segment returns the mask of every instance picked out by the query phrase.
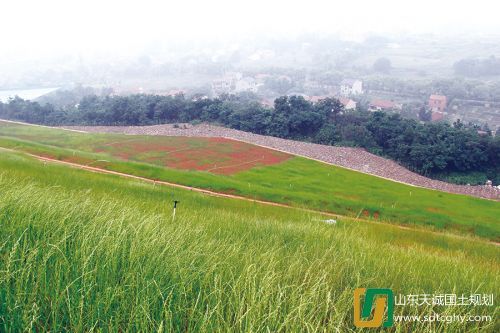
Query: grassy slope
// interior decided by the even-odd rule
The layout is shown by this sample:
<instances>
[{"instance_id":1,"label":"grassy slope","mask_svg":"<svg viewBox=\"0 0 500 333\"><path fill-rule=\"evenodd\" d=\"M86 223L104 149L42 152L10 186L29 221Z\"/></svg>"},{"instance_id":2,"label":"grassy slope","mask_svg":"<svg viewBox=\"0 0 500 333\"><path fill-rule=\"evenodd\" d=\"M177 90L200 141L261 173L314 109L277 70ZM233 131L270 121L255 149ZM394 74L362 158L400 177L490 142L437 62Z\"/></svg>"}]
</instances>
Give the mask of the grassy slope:
<instances>
[{"instance_id":1,"label":"grassy slope","mask_svg":"<svg viewBox=\"0 0 500 333\"><path fill-rule=\"evenodd\" d=\"M500 240L500 230L497 213L500 208L500 203L461 195L451 194L408 186L337 167L330 166L302 158L294 158L278 165L256 168L230 176L215 175L210 173L171 169L138 162L126 162L115 159L109 155L91 153L95 148L109 142L130 140L130 136L95 134L85 134L56 130L16 125L6 125L0 122L0 147L8 147L86 164L126 173L224 192L228 192L245 196L353 216L359 215L362 210L385 221L398 223L430 226L439 229L447 229L474 234L496 240ZM94 162L103 159L109 162ZM148 136L142 140L152 140ZM164 141L172 140L165 136Z\"/></svg>"},{"instance_id":2,"label":"grassy slope","mask_svg":"<svg viewBox=\"0 0 500 333\"><path fill-rule=\"evenodd\" d=\"M498 247L476 239L411 230L343 219L334 227L319 222L321 216L289 209L263 206L241 201L208 197L195 193L48 164L17 154L1 152L0 161L0 331L43 330L60 331L87 331L92 329L107 331L307 331L352 331L352 292L355 287L391 287L396 294L435 293L498 293L500 267ZM424 324L397 325L397 331L495 332L499 328L495 321L486 326L438 323L431 326ZM396 314L420 313L477 314L495 315L494 307L396 307ZM174 198L181 201L176 221L171 221L171 202Z\"/></svg>"}]
</instances>

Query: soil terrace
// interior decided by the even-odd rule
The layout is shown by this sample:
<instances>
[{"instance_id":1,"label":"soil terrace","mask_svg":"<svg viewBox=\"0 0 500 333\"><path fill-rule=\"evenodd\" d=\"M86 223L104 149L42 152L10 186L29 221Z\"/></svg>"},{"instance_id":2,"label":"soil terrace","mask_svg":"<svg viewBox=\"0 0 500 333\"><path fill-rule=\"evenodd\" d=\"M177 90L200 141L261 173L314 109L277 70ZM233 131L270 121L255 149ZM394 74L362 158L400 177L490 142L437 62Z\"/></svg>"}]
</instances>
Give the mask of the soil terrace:
<instances>
[{"instance_id":1,"label":"soil terrace","mask_svg":"<svg viewBox=\"0 0 500 333\"><path fill-rule=\"evenodd\" d=\"M361 148L336 147L296 141L266 136L205 124L198 125L182 124L175 126L171 124L143 126L73 126L65 128L82 131L105 133L119 133L131 135L153 135L174 136L228 138L278 150L287 153L302 156L324 162L411 185L453 193L469 195L483 198L500 200L500 189L492 186L474 186L458 185L430 179L410 171L393 161L374 155Z\"/></svg>"}]
</instances>

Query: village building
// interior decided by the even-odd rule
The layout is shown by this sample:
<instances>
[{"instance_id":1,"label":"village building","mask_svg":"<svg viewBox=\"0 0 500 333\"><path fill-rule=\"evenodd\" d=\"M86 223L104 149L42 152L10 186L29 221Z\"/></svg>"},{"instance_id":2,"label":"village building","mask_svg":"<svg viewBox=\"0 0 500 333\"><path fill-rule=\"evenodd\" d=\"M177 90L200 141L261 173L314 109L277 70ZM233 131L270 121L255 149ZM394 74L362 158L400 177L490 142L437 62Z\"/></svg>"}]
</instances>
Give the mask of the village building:
<instances>
[{"instance_id":1,"label":"village building","mask_svg":"<svg viewBox=\"0 0 500 333\"><path fill-rule=\"evenodd\" d=\"M313 103L317 103L322 100L330 97L328 96L309 96L305 99Z\"/></svg>"},{"instance_id":2,"label":"village building","mask_svg":"<svg viewBox=\"0 0 500 333\"><path fill-rule=\"evenodd\" d=\"M340 88L340 92L342 96L347 97L352 95L356 95L363 94L363 86L362 81L354 79L344 79L341 83Z\"/></svg>"},{"instance_id":3,"label":"village building","mask_svg":"<svg viewBox=\"0 0 500 333\"><path fill-rule=\"evenodd\" d=\"M231 81L224 78L219 78L221 79L217 79L213 80L211 86L212 90L212 94L213 96L217 96L226 93L230 93L232 89L233 85Z\"/></svg>"},{"instance_id":4,"label":"village building","mask_svg":"<svg viewBox=\"0 0 500 333\"><path fill-rule=\"evenodd\" d=\"M369 104L369 111L373 112L378 111L398 111L402 110L402 104L394 102L394 101L379 99L373 99Z\"/></svg>"},{"instance_id":5,"label":"village building","mask_svg":"<svg viewBox=\"0 0 500 333\"><path fill-rule=\"evenodd\" d=\"M447 104L447 97L443 95L432 94L429 98L428 104L429 108L433 111L443 112L446 110Z\"/></svg>"},{"instance_id":6,"label":"village building","mask_svg":"<svg viewBox=\"0 0 500 333\"><path fill-rule=\"evenodd\" d=\"M261 105L272 108L273 106L274 108L274 100L265 98L264 98L260 100Z\"/></svg>"},{"instance_id":7,"label":"village building","mask_svg":"<svg viewBox=\"0 0 500 333\"><path fill-rule=\"evenodd\" d=\"M353 100L349 98L343 97L335 97L329 96L323 95L325 96L311 96L307 98L306 99L311 102L316 103L317 103L322 100L327 98L331 98L338 99L343 106L345 111L346 110L355 110L357 105L357 103Z\"/></svg>"},{"instance_id":8,"label":"village building","mask_svg":"<svg viewBox=\"0 0 500 333\"><path fill-rule=\"evenodd\" d=\"M235 91L238 92L242 92L246 91L250 92L257 93L257 92L259 88L262 84L257 83L257 80L251 77L244 77L236 82L235 87Z\"/></svg>"},{"instance_id":9,"label":"village building","mask_svg":"<svg viewBox=\"0 0 500 333\"><path fill-rule=\"evenodd\" d=\"M236 85L238 81L242 79L242 74L238 72L227 72L223 77L213 80L211 84L212 91L212 95L217 96L222 94L226 94L230 93L236 89Z\"/></svg>"},{"instance_id":10,"label":"village building","mask_svg":"<svg viewBox=\"0 0 500 333\"><path fill-rule=\"evenodd\" d=\"M445 117L445 113L440 111L432 111L431 117L431 121L433 122L442 121Z\"/></svg>"},{"instance_id":11,"label":"village building","mask_svg":"<svg viewBox=\"0 0 500 333\"><path fill-rule=\"evenodd\" d=\"M488 134L488 132L484 130L477 130L478 135L483 136L487 136Z\"/></svg>"},{"instance_id":12,"label":"village building","mask_svg":"<svg viewBox=\"0 0 500 333\"><path fill-rule=\"evenodd\" d=\"M355 110L357 106L357 103L353 100L348 98L342 97L339 98L339 100L343 105L345 110Z\"/></svg>"},{"instance_id":13,"label":"village building","mask_svg":"<svg viewBox=\"0 0 500 333\"><path fill-rule=\"evenodd\" d=\"M172 89L162 94L161 92L160 95L169 96L184 95L186 94L186 90L182 89Z\"/></svg>"}]
</instances>

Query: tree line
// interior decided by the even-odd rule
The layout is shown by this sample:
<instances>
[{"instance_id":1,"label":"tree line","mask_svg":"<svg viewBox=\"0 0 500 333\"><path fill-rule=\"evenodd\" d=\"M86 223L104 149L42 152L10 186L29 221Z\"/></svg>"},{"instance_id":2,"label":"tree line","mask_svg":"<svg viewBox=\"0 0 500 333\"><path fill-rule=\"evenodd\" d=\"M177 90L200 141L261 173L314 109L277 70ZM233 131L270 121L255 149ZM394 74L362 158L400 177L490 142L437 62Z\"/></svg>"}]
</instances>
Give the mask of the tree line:
<instances>
[{"instance_id":1,"label":"tree line","mask_svg":"<svg viewBox=\"0 0 500 333\"><path fill-rule=\"evenodd\" d=\"M475 125L458 122L452 125L444 123L421 123L415 120L404 119L398 114L389 114L381 112L346 111L337 99L329 98L313 103L300 96L283 96L276 99L273 107L267 107L245 95L226 95L216 98L186 98L182 95L166 96L137 94L126 96L86 96L75 106L63 107L29 101L17 97L6 103L0 103L0 118L46 125L148 125L168 123L209 122L253 133L330 145L362 147L373 153L393 159L412 170L424 175L451 180L460 183L482 183L488 178L499 184L500 140L489 133L480 135Z\"/></svg>"},{"instance_id":2,"label":"tree line","mask_svg":"<svg viewBox=\"0 0 500 333\"><path fill-rule=\"evenodd\" d=\"M386 77L384 78L375 78L365 80L364 84L368 90L377 91L383 91L402 96L416 97L423 100L427 100L430 94L439 93L447 96L449 101L456 99L493 101L499 101L500 91L500 82L490 81L492 82L472 79L457 78L449 79L419 80L410 80Z\"/></svg>"},{"instance_id":3,"label":"tree line","mask_svg":"<svg viewBox=\"0 0 500 333\"><path fill-rule=\"evenodd\" d=\"M453 66L455 73L459 75L467 76L471 77L500 75L500 60L494 56L487 58L472 58L462 59L456 62Z\"/></svg>"}]
</instances>

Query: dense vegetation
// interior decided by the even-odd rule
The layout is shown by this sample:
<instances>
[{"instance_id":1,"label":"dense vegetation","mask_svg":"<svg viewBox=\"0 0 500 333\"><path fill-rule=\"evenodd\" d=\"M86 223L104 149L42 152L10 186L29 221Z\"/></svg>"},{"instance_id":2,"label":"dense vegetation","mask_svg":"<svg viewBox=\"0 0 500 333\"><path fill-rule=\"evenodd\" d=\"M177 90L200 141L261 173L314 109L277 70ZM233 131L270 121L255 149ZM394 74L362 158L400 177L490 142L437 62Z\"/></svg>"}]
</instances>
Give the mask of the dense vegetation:
<instances>
[{"instance_id":1,"label":"dense vegetation","mask_svg":"<svg viewBox=\"0 0 500 333\"><path fill-rule=\"evenodd\" d=\"M459 234L473 234L500 242L500 226L497 222L498 218L499 202L415 187L298 157L291 158L283 162L267 166L259 166L228 175L223 175L170 166L173 158L168 147L179 147L181 140L190 141L190 147L195 148L199 155L205 152L212 165L219 163L209 154L211 150L201 150L203 139L153 136L135 136L131 139L129 135L81 133L0 122L0 146L37 155L142 177L149 179L159 180L257 199L285 204L292 206L392 223L450 231ZM161 151L144 149L144 147L165 147ZM233 152L227 145L223 150L227 153Z\"/></svg>"},{"instance_id":2,"label":"dense vegetation","mask_svg":"<svg viewBox=\"0 0 500 333\"><path fill-rule=\"evenodd\" d=\"M365 87L371 91L382 91L395 96L412 97L425 102L431 94L437 93L442 94L447 96L449 101L460 100L500 101L500 82L457 78L449 79L417 80L412 80L388 77L382 77L378 78L369 78L364 83Z\"/></svg>"},{"instance_id":3,"label":"dense vegetation","mask_svg":"<svg viewBox=\"0 0 500 333\"><path fill-rule=\"evenodd\" d=\"M487 58L473 58L463 59L455 63L454 66L455 73L461 75L474 77L483 76L487 76L500 75L500 59L498 59L494 56Z\"/></svg>"},{"instance_id":4,"label":"dense vegetation","mask_svg":"<svg viewBox=\"0 0 500 333\"><path fill-rule=\"evenodd\" d=\"M354 332L352 306L353 289L359 287L392 288L395 294L498 294L499 248L474 238L450 236L344 219L333 226L322 223L323 216L283 208L262 206L241 201L209 197L187 191L161 187L39 162L21 155L2 152L0 158L0 332L34 331L75 332L199 332ZM493 321L465 323L395 323L396 332L498 332L495 306L451 306L425 305L421 306L395 306L395 314L430 314L490 315ZM180 199L176 220L172 221L171 202Z\"/></svg>"},{"instance_id":5,"label":"dense vegetation","mask_svg":"<svg viewBox=\"0 0 500 333\"><path fill-rule=\"evenodd\" d=\"M389 157L422 174L441 178L453 174L452 179L460 183L483 183L487 179L492 179L496 185L500 182L500 139L489 135L478 135L476 127L458 122L452 126L443 123L433 124L422 124L414 120L404 119L395 114L359 112L345 112L337 99L328 98L313 104L299 96L285 96L275 99L274 108L267 108L246 96L224 96L213 99L202 98L188 99L181 95L173 96L142 95L120 96L93 96L83 97L78 107L64 108L15 98L6 104L0 104L0 117L33 123L53 125L68 124L95 125L147 125L163 123L202 121L219 123L225 126L255 133L315 142L330 145L351 145L363 147L374 153Z\"/></svg>"},{"instance_id":6,"label":"dense vegetation","mask_svg":"<svg viewBox=\"0 0 500 333\"><path fill-rule=\"evenodd\" d=\"M373 66L373 70L377 72L385 73L386 74L390 72L392 68L392 66L391 62L388 58L382 57L384 58L379 58L374 62Z\"/></svg>"}]
</instances>

